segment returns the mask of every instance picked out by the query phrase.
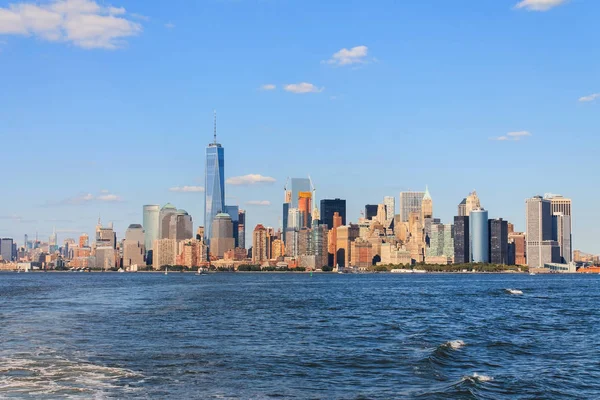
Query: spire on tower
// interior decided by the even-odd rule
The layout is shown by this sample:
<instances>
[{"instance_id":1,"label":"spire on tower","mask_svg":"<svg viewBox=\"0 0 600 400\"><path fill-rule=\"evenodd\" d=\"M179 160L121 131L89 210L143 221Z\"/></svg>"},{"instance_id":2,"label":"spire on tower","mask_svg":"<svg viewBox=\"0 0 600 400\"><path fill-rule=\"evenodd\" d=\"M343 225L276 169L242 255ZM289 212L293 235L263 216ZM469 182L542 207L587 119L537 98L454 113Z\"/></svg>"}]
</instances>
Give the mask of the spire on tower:
<instances>
[{"instance_id":1,"label":"spire on tower","mask_svg":"<svg viewBox=\"0 0 600 400\"><path fill-rule=\"evenodd\" d=\"M217 117L216 110L214 110L214 144L217 144Z\"/></svg>"}]
</instances>

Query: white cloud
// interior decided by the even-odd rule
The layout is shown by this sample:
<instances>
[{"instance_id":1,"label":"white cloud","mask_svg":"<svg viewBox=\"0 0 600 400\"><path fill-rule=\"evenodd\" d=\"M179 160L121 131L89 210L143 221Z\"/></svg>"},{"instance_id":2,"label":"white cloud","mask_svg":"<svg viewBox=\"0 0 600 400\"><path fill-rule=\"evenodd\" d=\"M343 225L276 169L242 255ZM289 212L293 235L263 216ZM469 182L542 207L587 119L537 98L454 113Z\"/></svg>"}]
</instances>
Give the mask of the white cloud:
<instances>
[{"instance_id":1,"label":"white cloud","mask_svg":"<svg viewBox=\"0 0 600 400\"><path fill-rule=\"evenodd\" d=\"M517 9L526 9L530 11L547 11L555 7L564 4L569 0L523 0L514 6Z\"/></svg>"},{"instance_id":2,"label":"white cloud","mask_svg":"<svg viewBox=\"0 0 600 400\"><path fill-rule=\"evenodd\" d=\"M62 42L69 42L79 47L90 49L94 48L115 49L123 46L125 38L139 34L142 30L141 25L126 18L126 10L121 7L102 7L92 0L53 0L47 3L41 4L24 2L12 4L5 8L0 8L0 34L13 35L33 36L47 41Z\"/></svg>"},{"instance_id":3,"label":"white cloud","mask_svg":"<svg viewBox=\"0 0 600 400\"><path fill-rule=\"evenodd\" d=\"M501 141L518 141L525 137L532 136L531 132L525 131L517 131L513 132L510 132L505 135L497 137L490 138L490 140Z\"/></svg>"},{"instance_id":4,"label":"white cloud","mask_svg":"<svg viewBox=\"0 0 600 400\"><path fill-rule=\"evenodd\" d=\"M176 186L178 187L173 187L169 188L169 191L174 192L204 192L204 187L198 186Z\"/></svg>"},{"instance_id":5,"label":"white cloud","mask_svg":"<svg viewBox=\"0 0 600 400\"><path fill-rule=\"evenodd\" d=\"M114 194L103 194L98 196L95 198L99 201L106 202L117 202L121 201L121 198L118 196Z\"/></svg>"},{"instance_id":6,"label":"white cloud","mask_svg":"<svg viewBox=\"0 0 600 400\"><path fill-rule=\"evenodd\" d=\"M168 24L167 22L164 26L168 29L172 29L176 27L176 25L170 22Z\"/></svg>"},{"instance_id":7,"label":"white cloud","mask_svg":"<svg viewBox=\"0 0 600 400\"><path fill-rule=\"evenodd\" d=\"M333 54L333 56L328 60L324 63L331 64L341 66L354 64L357 63L365 63L368 52L368 47L363 45L357 46L350 49L344 48Z\"/></svg>"},{"instance_id":8,"label":"white cloud","mask_svg":"<svg viewBox=\"0 0 600 400\"><path fill-rule=\"evenodd\" d=\"M254 200L252 201L248 201L245 203L246 205L255 206L270 206L271 204L271 202L267 200Z\"/></svg>"},{"instance_id":9,"label":"white cloud","mask_svg":"<svg viewBox=\"0 0 600 400\"><path fill-rule=\"evenodd\" d=\"M285 85L284 88L285 91L297 94L313 93L317 93L322 92L325 88L319 88L311 83L301 82L303 83L289 84Z\"/></svg>"},{"instance_id":10,"label":"white cloud","mask_svg":"<svg viewBox=\"0 0 600 400\"><path fill-rule=\"evenodd\" d=\"M579 102L590 102L600 98L600 93L596 93L586 96L582 96L584 97L579 98Z\"/></svg>"},{"instance_id":11,"label":"white cloud","mask_svg":"<svg viewBox=\"0 0 600 400\"><path fill-rule=\"evenodd\" d=\"M276 85L274 84L265 84L260 87L260 90L267 91L275 90L276 89Z\"/></svg>"},{"instance_id":12,"label":"white cloud","mask_svg":"<svg viewBox=\"0 0 600 400\"><path fill-rule=\"evenodd\" d=\"M232 185L250 185L262 183L272 183L276 181L274 178L267 176L263 176L259 174L250 174L242 176L228 178L226 181L227 184Z\"/></svg>"}]
</instances>

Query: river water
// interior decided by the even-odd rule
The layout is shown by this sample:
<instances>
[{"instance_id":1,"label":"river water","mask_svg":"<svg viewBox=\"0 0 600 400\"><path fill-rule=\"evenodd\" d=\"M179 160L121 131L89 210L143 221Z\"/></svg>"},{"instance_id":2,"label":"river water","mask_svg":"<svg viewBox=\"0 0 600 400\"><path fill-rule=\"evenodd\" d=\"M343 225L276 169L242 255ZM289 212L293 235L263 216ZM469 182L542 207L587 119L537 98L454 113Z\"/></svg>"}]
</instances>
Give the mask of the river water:
<instances>
[{"instance_id":1,"label":"river water","mask_svg":"<svg viewBox=\"0 0 600 400\"><path fill-rule=\"evenodd\" d=\"M198 276L192 274L44 273L1 273L0 278L0 398L59 398L288 399L533 399L600 398L600 276L484 274L445 275L439 274L398 275L392 274L341 275L337 274L213 274Z\"/></svg>"}]
</instances>

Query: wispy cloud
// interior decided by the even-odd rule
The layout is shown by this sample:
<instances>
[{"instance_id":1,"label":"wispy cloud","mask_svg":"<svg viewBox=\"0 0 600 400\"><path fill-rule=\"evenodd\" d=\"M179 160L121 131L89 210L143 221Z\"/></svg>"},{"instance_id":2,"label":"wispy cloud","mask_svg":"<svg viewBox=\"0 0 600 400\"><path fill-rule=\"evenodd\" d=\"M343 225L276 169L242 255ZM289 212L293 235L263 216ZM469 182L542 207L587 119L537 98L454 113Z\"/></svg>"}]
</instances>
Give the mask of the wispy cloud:
<instances>
[{"instance_id":1,"label":"wispy cloud","mask_svg":"<svg viewBox=\"0 0 600 400\"><path fill-rule=\"evenodd\" d=\"M164 25L167 29L172 29L176 27L176 25L170 22L169 22Z\"/></svg>"},{"instance_id":2,"label":"wispy cloud","mask_svg":"<svg viewBox=\"0 0 600 400\"><path fill-rule=\"evenodd\" d=\"M10 215L6 216L0 216L0 220L10 221L14 223L34 223L38 221L27 219L21 216L15 215Z\"/></svg>"},{"instance_id":3,"label":"wispy cloud","mask_svg":"<svg viewBox=\"0 0 600 400\"><path fill-rule=\"evenodd\" d=\"M255 200L251 201L248 201L244 204L251 206L270 206L271 204L271 202L267 200Z\"/></svg>"},{"instance_id":4,"label":"wispy cloud","mask_svg":"<svg viewBox=\"0 0 600 400\"><path fill-rule=\"evenodd\" d=\"M169 191L172 192L191 193L198 192L204 192L204 187L198 186L175 186L177 187L173 187L169 188Z\"/></svg>"},{"instance_id":5,"label":"wispy cloud","mask_svg":"<svg viewBox=\"0 0 600 400\"><path fill-rule=\"evenodd\" d=\"M302 83L288 84L284 86L284 90L288 92L297 94L316 93L322 92L324 90L324 86L320 88L311 83L303 82Z\"/></svg>"},{"instance_id":6,"label":"wispy cloud","mask_svg":"<svg viewBox=\"0 0 600 400\"><path fill-rule=\"evenodd\" d=\"M265 91L271 91L276 89L276 85L274 84L264 84L258 89Z\"/></svg>"},{"instance_id":7,"label":"wispy cloud","mask_svg":"<svg viewBox=\"0 0 600 400\"><path fill-rule=\"evenodd\" d=\"M553 8L563 4L569 0L523 0L518 3L515 6L516 9L525 9L531 11L547 11Z\"/></svg>"},{"instance_id":8,"label":"wispy cloud","mask_svg":"<svg viewBox=\"0 0 600 400\"><path fill-rule=\"evenodd\" d=\"M97 195L90 193L82 193L78 195L64 199L60 201L56 202L50 202L46 203L46 206L76 205L81 205L103 203L112 203L121 202L124 200L119 196L110 192L103 190Z\"/></svg>"},{"instance_id":9,"label":"wispy cloud","mask_svg":"<svg viewBox=\"0 0 600 400\"><path fill-rule=\"evenodd\" d=\"M275 178L267 176L263 176L259 174L250 174L236 177L231 177L226 180L226 183L230 185L250 185L262 183L272 183L276 181Z\"/></svg>"},{"instance_id":10,"label":"wispy cloud","mask_svg":"<svg viewBox=\"0 0 600 400\"><path fill-rule=\"evenodd\" d=\"M49 2L41 4L29 2L14 3L5 8L0 8L0 34L12 35L31 36L47 41L56 42L68 42L85 49L101 48L106 49L116 49L125 46L125 38L137 35L142 31L142 25L127 18L126 10L121 7L102 6L92 0L53 0Z\"/></svg>"},{"instance_id":11,"label":"wispy cloud","mask_svg":"<svg viewBox=\"0 0 600 400\"><path fill-rule=\"evenodd\" d=\"M513 132L510 132L505 135L497 137L490 138L490 140L501 141L519 141L524 138L532 135L530 132L526 131L517 131Z\"/></svg>"},{"instance_id":12,"label":"wispy cloud","mask_svg":"<svg viewBox=\"0 0 600 400\"><path fill-rule=\"evenodd\" d=\"M585 96L579 98L579 102L591 102L599 98L600 98L600 93L595 93Z\"/></svg>"},{"instance_id":13,"label":"wispy cloud","mask_svg":"<svg viewBox=\"0 0 600 400\"><path fill-rule=\"evenodd\" d=\"M324 61L324 63L329 64L341 66L354 64L361 63L365 63L368 52L368 47L363 45L357 46L350 49L344 48L333 54L333 56L328 60Z\"/></svg>"}]
</instances>

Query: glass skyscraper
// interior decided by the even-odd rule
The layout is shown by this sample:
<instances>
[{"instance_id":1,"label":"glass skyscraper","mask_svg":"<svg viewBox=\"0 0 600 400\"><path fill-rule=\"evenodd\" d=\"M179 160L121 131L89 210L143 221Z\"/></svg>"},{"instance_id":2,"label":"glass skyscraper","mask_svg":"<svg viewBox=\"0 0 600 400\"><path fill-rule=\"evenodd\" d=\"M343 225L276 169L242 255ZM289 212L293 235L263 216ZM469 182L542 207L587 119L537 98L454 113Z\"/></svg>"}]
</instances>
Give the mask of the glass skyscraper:
<instances>
[{"instance_id":1,"label":"glass skyscraper","mask_svg":"<svg viewBox=\"0 0 600 400\"><path fill-rule=\"evenodd\" d=\"M143 205L143 227L145 232L144 235L144 242L146 253L146 257L148 265L152 265L152 255L153 245L155 240L159 239L159 219L160 205Z\"/></svg>"},{"instance_id":2,"label":"glass skyscraper","mask_svg":"<svg viewBox=\"0 0 600 400\"><path fill-rule=\"evenodd\" d=\"M471 211L469 218L470 225L469 229L470 233L470 239L471 261L475 263L489 263L489 235L488 212L480 208Z\"/></svg>"},{"instance_id":3,"label":"glass skyscraper","mask_svg":"<svg viewBox=\"0 0 600 400\"><path fill-rule=\"evenodd\" d=\"M206 149L205 186L205 219L204 224L205 228L204 232L206 244L210 244L210 239L212 236L212 227L213 221L216 215L225 211L225 205L224 201L225 197L224 188L225 188L224 171L224 148L217 142L216 135L216 123L215 121L214 142L208 145Z\"/></svg>"}]
</instances>

